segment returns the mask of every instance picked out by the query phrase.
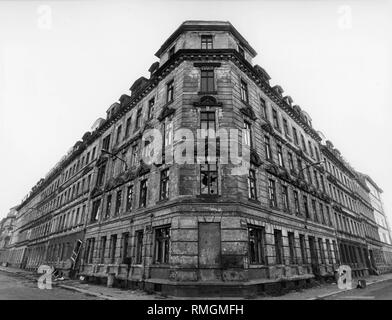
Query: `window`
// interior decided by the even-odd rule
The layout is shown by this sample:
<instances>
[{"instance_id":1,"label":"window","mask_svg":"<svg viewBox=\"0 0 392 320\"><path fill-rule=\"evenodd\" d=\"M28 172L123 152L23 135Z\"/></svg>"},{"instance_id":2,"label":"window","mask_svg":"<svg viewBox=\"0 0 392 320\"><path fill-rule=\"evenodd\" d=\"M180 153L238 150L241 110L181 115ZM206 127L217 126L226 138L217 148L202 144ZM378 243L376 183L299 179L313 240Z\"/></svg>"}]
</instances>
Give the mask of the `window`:
<instances>
[{"instance_id":1,"label":"window","mask_svg":"<svg viewBox=\"0 0 392 320\"><path fill-rule=\"evenodd\" d=\"M299 198L298 191L294 190L293 191L294 202L295 208L295 213L296 215L300 215L300 213Z\"/></svg>"},{"instance_id":2,"label":"window","mask_svg":"<svg viewBox=\"0 0 392 320\"><path fill-rule=\"evenodd\" d=\"M105 150L109 150L110 146L110 135L106 136L103 140L103 143L102 148Z\"/></svg>"},{"instance_id":3,"label":"window","mask_svg":"<svg viewBox=\"0 0 392 320\"><path fill-rule=\"evenodd\" d=\"M167 84L167 103L172 102L174 99L174 82L173 80L171 81Z\"/></svg>"},{"instance_id":4,"label":"window","mask_svg":"<svg viewBox=\"0 0 392 320\"><path fill-rule=\"evenodd\" d=\"M97 199L99 200L94 201L92 205L91 221L91 222L95 222L98 221L98 215L101 202L101 199Z\"/></svg>"},{"instance_id":5,"label":"window","mask_svg":"<svg viewBox=\"0 0 392 320\"><path fill-rule=\"evenodd\" d=\"M118 144L120 140L122 128L121 124L117 129L116 144Z\"/></svg>"},{"instance_id":6,"label":"window","mask_svg":"<svg viewBox=\"0 0 392 320\"><path fill-rule=\"evenodd\" d=\"M276 196L275 180L269 179L268 189L269 201L271 207L277 207Z\"/></svg>"},{"instance_id":7,"label":"window","mask_svg":"<svg viewBox=\"0 0 392 320\"><path fill-rule=\"evenodd\" d=\"M214 70L212 69L210 70L201 70L201 92L213 92L214 90Z\"/></svg>"},{"instance_id":8,"label":"window","mask_svg":"<svg viewBox=\"0 0 392 320\"><path fill-rule=\"evenodd\" d=\"M88 263L92 263L93 262L93 258L95 245L95 238L92 238L88 240L87 251L87 256L86 261L87 259Z\"/></svg>"},{"instance_id":9,"label":"window","mask_svg":"<svg viewBox=\"0 0 392 320\"><path fill-rule=\"evenodd\" d=\"M169 59L174 55L175 51L175 46L173 46L168 52L168 57Z\"/></svg>"},{"instance_id":10,"label":"window","mask_svg":"<svg viewBox=\"0 0 392 320\"><path fill-rule=\"evenodd\" d=\"M302 147L304 152L307 153L306 145L305 142L304 137L301 133L301 137Z\"/></svg>"},{"instance_id":11,"label":"window","mask_svg":"<svg viewBox=\"0 0 392 320\"><path fill-rule=\"evenodd\" d=\"M326 245L327 249L328 259L329 264L333 264L333 260L331 248L329 239L326 239Z\"/></svg>"},{"instance_id":12,"label":"window","mask_svg":"<svg viewBox=\"0 0 392 320\"><path fill-rule=\"evenodd\" d=\"M276 129L280 130L279 122L278 117L277 111L274 109L272 110L273 116L273 124Z\"/></svg>"},{"instance_id":13,"label":"window","mask_svg":"<svg viewBox=\"0 0 392 320\"><path fill-rule=\"evenodd\" d=\"M213 49L213 39L212 35L202 35L201 38L201 49Z\"/></svg>"},{"instance_id":14,"label":"window","mask_svg":"<svg viewBox=\"0 0 392 320\"><path fill-rule=\"evenodd\" d=\"M286 118L283 118L283 126L285 135L289 136L290 134L289 135L288 123Z\"/></svg>"},{"instance_id":15,"label":"window","mask_svg":"<svg viewBox=\"0 0 392 320\"><path fill-rule=\"evenodd\" d=\"M168 199L169 197L169 169L166 169L161 171L160 180L160 200Z\"/></svg>"},{"instance_id":16,"label":"window","mask_svg":"<svg viewBox=\"0 0 392 320\"><path fill-rule=\"evenodd\" d=\"M109 253L110 263L114 264L116 255L117 239L117 235L115 234L110 237L110 255Z\"/></svg>"},{"instance_id":17,"label":"window","mask_svg":"<svg viewBox=\"0 0 392 320\"><path fill-rule=\"evenodd\" d=\"M107 240L106 236L102 236L104 237L101 237L100 244L100 252L99 256L100 260L100 263L103 264L105 263L105 259L106 243L106 238Z\"/></svg>"},{"instance_id":18,"label":"window","mask_svg":"<svg viewBox=\"0 0 392 320\"><path fill-rule=\"evenodd\" d=\"M266 119L267 119L267 108L265 100L262 98L260 98L261 112L263 118Z\"/></svg>"},{"instance_id":19,"label":"window","mask_svg":"<svg viewBox=\"0 0 392 320\"><path fill-rule=\"evenodd\" d=\"M295 144L298 145L299 145L298 135L297 131L295 127L292 127L293 135Z\"/></svg>"},{"instance_id":20,"label":"window","mask_svg":"<svg viewBox=\"0 0 392 320\"><path fill-rule=\"evenodd\" d=\"M319 152L317 148L318 147L313 148L315 149L316 157L317 161L320 162L320 157Z\"/></svg>"},{"instance_id":21,"label":"window","mask_svg":"<svg viewBox=\"0 0 392 320\"><path fill-rule=\"evenodd\" d=\"M201 183L201 194L205 194L212 195L218 194L218 180L217 165L213 164L202 164L201 167L201 175L200 179Z\"/></svg>"},{"instance_id":22,"label":"window","mask_svg":"<svg viewBox=\"0 0 392 320\"><path fill-rule=\"evenodd\" d=\"M133 186L129 186L127 189L127 194L126 211L128 212L132 210L133 196Z\"/></svg>"},{"instance_id":23,"label":"window","mask_svg":"<svg viewBox=\"0 0 392 320\"><path fill-rule=\"evenodd\" d=\"M290 260L290 264L296 264L297 262L296 252L295 245L295 240L294 233L292 232L288 232L288 242L289 246Z\"/></svg>"},{"instance_id":24,"label":"window","mask_svg":"<svg viewBox=\"0 0 392 320\"><path fill-rule=\"evenodd\" d=\"M312 178L310 170L310 167L308 166L306 166L306 170L308 178L310 184L313 184Z\"/></svg>"},{"instance_id":25,"label":"window","mask_svg":"<svg viewBox=\"0 0 392 320\"><path fill-rule=\"evenodd\" d=\"M277 147L278 158L278 162L279 166L283 168L284 167L284 163L283 156L282 146L278 144Z\"/></svg>"},{"instance_id":26,"label":"window","mask_svg":"<svg viewBox=\"0 0 392 320\"><path fill-rule=\"evenodd\" d=\"M128 263L128 251L129 237L129 233L127 232L122 234L122 244L121 253L122 263Z\"/></svg>"},{"instance_id":27,"label":"window","mask_svg":"<svg viewBox=\"0 0 392 320\"><path fill-rule=\"evenodd\" d=\"M139 207L146 207L147 199L147 179L145 179L140 182L140 192L139 203Z\"/></svg>"},{"instance_id":28,"label":"window","mask_svg":"<svg viewBox=\"0 0 392 320\"><path fill-rule=\"evenodd\" d=\"M294 170L294 164L292 152L291 154L289 151L288 156L289 168L292 173Z\"/></svg>"},{"instance_id":29,"label":"window","mask_svg":"<svg viewBox=\"0 0 392 320\"><path fill-rule=\"evenodd\" d=\"M242 80L241 81L241 98L244 102L248 103L249 102L248 91L248 86L246 82Z\"/></svg>"},{"instance_id":30,"label":"window","mask_svg":"<svg viewBox=\"0 0 392 320\"><path fill-rule=\"evenodd\" d=\"M135 130L139 129L141 126L141 124L142 110L140 107L137 111L136 118Z\"/></svg>"},{"instance_id":31,"label":"window","mask_svg":"<svg viewBox=\"0 0 392 320\"><path fill-rule=\"evenodd\" d=\"M282 238L282 234L281 230L274 230L274 238L275 248L276 264L282 264L284 263L283 246Z\"/></svg>"},{"instance_id":32,"label":"window","mask_svg":"<svg viewBox=\"0 0 392 320\"><path fill-rule=\"evenodd\" d=\"M168 263L169 261L169 254L170 232L170 227L164 227L160 228L155 229L155 260L154 258L155 263L159 264Z\"/></svg>"},{"instance_id":33,"label":"window","mask_svg":"<svg viewBox=\"0 0 392 320\"><path fill-rule=\"evenodd\" d=\"M322 263L325 263L325 257L324 252L323 243L321 238L318 238L318 243L320 255Z\"/></svg>"},{"instance_id":34,"label":"window","mask_svg":"<svg viewBox=\"0 0 392 320\"><path fill-rule=\"evenodd\" d=\"M166 154L171 155L172 151L173 135L173 125L171 120L167 119L166 120L163 124L163 137L162 156L162 163L165 163L166 159Z\"/></svg>"},{"instance_id":35,"label":"window","mask_svg":"<svg viewBox=\"0 0 392 320\"><path fill-rule=\"evenodd\" d=\"M289 211L289 200L288 191L288 187L284 185L282 185L282 198L283 208L285 211Z\"/></svg>"},{"instance_id":36,"label":"window","mask_svg":"<svg viewBox=\"0 0 392 320\"><path fill-rule=\"evenodd\" d=\"M307 196L303 195L303 202L305 213L306 218L310 218L309 212L308 201Z\"/></svg>"},{"instance_id":37,"label":"window","mask_svg":"<svg viewBox=\"0 0 392 320\"><path fill-rule=\"evenodd\" d=\"M112 195L109 194L107 197L106 204L106 206L105 219L109 217L110 217L111 211L111 205L112 199Z\"/></svg>"},{"instance_id":38,"label":"window","mask_svg":"<svg viewBox=\"0 0 392 320\"><path fill-rule=\"evenodd\" d=\"M132 146L131 157L131 166L137 166L138 164L138 156L139 148L137 144L136 144Z\"/></svg>"},{"instance_id":39,"label":"window","mask_svg":"<svg viewBox=\"0 0 392 320\"><path fill-rule=\"evenodd\" d=\"M315 170L313 171L315 182L316 188L319 189L320 187L319 181L318 178L317 171Z\"/></svg>"},{"instance_id":40,"label":"window","mask_svg":"<svg viewBox=\"0 0 392 320\"><path fill-rule=\"evenodd\" d=\"M298 172L300 177L303 177L303 168L302 161L298 156L297 160L297 164Z\"/></svg>"},{"instance_id":41,"label":"window","mask_svg":"<svg viewBox=\"0 0 392 320\"><path fill-rule=\"evenodd\" d=\"M267 264L266 258L265 243L265 229L261 227L256 227L250 226L248 227L249 255L249 260L251 264Z\"/></svg>"},{"instance_id":42,"label":"window","mask_svg":"<svg viewBox=\"0 0 392 320\"><path fill-rule=\"evenodd\" d=\"M302 264L306 264L307 262L307 258L306 243L305 236L301 234L299 236L300 243L300 247L302 260Z\"/></svg>"},{"instance_id":43,"label":"window","mask_svg":"<svg viewBox=\"0 0 392 320\"><path fill-rule=\"evenodd\" d=\"M327 218L328 222L327 220L328 225L332 226L332 220L330 212L330 208L327 206L326 205L327 214Z\"/></svg>"},{"instance_id":44,"label":"window","mask_svg":"<svg viewBox=\"0 0 392 320\"><path fill-rule=\"evenodd\" d=\"M266 155L266 159L271 161L272 159L271 147L270 142L270 138L268 136L264 136L265 151Z\"/></svg>"},{"instance_id":45,"label":"window","mask_svg":"<svg viewBox=\"0 0 392 320\"><path fill-rule=\"evenodd\" d=\"M324 213L323 205L320 201L319 205L320 209L320 213L323 225L324 224L326 224Z\"/></svg>"},{"instance_id":46,"label":"window","mask_svg":"<svg viewBox=\"0 0 392 320\"><path fill-rule=\"evenodd\" d=\"M238 46L238 50L240 55L243 57L245 57L245 53L244 50L241 46Z\"/></svg>"},{"instance_id":47,"label":"window","mask_svg":"<svg viewBox=\"0 0 392 320\"><path fill-rule=\"evenodd\" d=\"M314 220L315 222L319 222L318 216L317 213L316 204L316 200L312 199L312 208Z\"/></svg>"},{"instance_id":48,"label":"window","mask_svg":"<svg viewBox=\"0 0 392 320\"><path fill-rule=\"evenodd\" d=\"M313 148L311 143L312 142L308 141L308 145L310 154L313 159L314 157Z\"/></svg>"},{"instance_id":49,"label":"window","mask_svg":"<svg viewBox=\"0 0 392 320\"><path fill-rule=\"evenodd\" d=\"M143 251L143 231L141 230L136 232L136 243L135 260L136 264L140 264L142 263Z\"/></svg>"},{"instance_id":50,"label":"window","mask_svg":"<svg viewBox=\"0 0 392 320\"><path fill-rule=\"evenodd\" d=\"M153 118L154 112L155 99L153 98L149 100L148 105L148 120L151 120Z\"/></svg>"},{"instance_id":51,"label":"window","mask_svg":"<svg viewBox=\"0 0 392 320\"><path fill-rule=\"evenodd\" d=\"M116 199L115 216L116 216L120 213L122 201L122 190L118 190L117 193Z\"/></svg>"},{"instance_id":52,"label":"window","mask_svg":"<svg viewBox=\"0 0 392 320\"><path fill-rule=\"evenodd\" d=\"M249 122L245 121L244 122L244 138L243 140L246 146L252 147L252 137L251 124Z\"/></svg>"},{"instance_id":53,"label":"window","mask_svg":"<svg viewBox=\"0 0 392 320\"><path fill-rule=\"evenodd\" d=\"M106 168L106 162L99 167L97 177L97 181L96 185L97 187L101 187L103 185L104 181L105 174Z\"/></svg>"},{"instance_id":54,"label":"window","mask_svg":"<svg viewBox=\"0 0 392 320\"><path fill-rule=\"evenodd\" d=\"M126 121L126 127L125 134L124 138L128 137L130 133L130 130L132 118L130 116Z\"/></svg>"},{"instance_id":55,"label":"window","mask_svg":"<svg viewBox=\"0 0 392 320\"><path fill-rule=\"evenodd\" d=\"M256 190L256 181L255 170L250 169L249 171L248 180L248 190L249 194L248 195L250 199L254 199L255 200L257 199Z\"/></svg>"}]
</instances>

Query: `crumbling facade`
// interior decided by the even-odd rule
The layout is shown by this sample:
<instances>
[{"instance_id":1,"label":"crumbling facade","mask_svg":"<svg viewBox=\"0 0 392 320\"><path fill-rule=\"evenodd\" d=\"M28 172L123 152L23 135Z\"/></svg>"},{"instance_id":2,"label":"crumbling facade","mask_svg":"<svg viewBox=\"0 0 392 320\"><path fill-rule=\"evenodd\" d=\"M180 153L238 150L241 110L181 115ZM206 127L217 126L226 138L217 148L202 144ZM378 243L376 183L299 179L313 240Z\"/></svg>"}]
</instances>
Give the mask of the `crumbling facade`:
<instances>
[{"instance_id":1,"label":"crumbling facade","mask_svg":"<svg viewBox=\"0 0 392 320\"><path fill-rule=\"evenodd\" d=\"M151 66L149 79L141 77L130 87L131 95L124 95L108 109L106 119L99 119L91 132L87 132L71 151L34 189L18 208L18 240L13 247L20 253L15 264L27 268L36 268L42 263L54 265L68 274L83 275L89 280L113 279L116 285L136 287L176 295L243 295L277 291L310 285L314 279L330 279L341 262L350 263L356 276L369 273L367 242L365 223L374 226L367 200L362 200L365 212L361 215L353 206L346 214L353 217L353 233L349 234L340 227L337 213L343 210L328 182L335 183L327 161L339 161L312 126L312 120L278 85L270 86L270 78L265 70L251 62L257 53L229 22L208 21L186 21L171 35L155 54L159 60ZM159 161L149 163L145 160L153 142L143 138L154 130L162 137ZM233 147L238 146L240 158L249 160L240 164L222 160L224 155L233 154ZM191 138L200 137L199 129L211 130L220 134L208 134L189 144ZM234 145L224 132L238 131ZM351 180L356 182L354 170L342 168ZM355 185L346 191L358 202ZM188 162L177 161L188 150ZM346 252L346 242L356 247ZM359 254L358 260L350 261L352 254Z\"/></svg>"}]
</instances>

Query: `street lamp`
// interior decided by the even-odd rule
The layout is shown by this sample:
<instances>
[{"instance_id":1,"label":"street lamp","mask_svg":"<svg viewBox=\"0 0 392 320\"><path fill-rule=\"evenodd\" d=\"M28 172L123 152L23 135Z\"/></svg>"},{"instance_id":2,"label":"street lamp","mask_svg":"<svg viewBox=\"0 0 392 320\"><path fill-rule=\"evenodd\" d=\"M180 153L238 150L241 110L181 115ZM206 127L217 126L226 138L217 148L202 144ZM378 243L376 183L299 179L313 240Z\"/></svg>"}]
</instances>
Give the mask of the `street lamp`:
<instances>
[{"instance_id":1,"label":"street lamp","mask_svg":"<svg viewBox=\"0 0 392 320\"><path fill-rule=\"evenodd\" d=\"M299 174L303 172L301 171L303 171L307 169L316 165L318 165L326 162L326 160L322 160L322 161L317 162L304 167L305 168L303 168L298 172Z\"/></svg>"},{"instance_id":2,"label":"street lamp","mask_svg":"<svg viewBox=\"0 0 392 320\"><path fill-rule=\"evenodd\" d=\"M105 149L101 149L101 152L104 153L105 153L112 156L114 158L118 159L124 163L125 165L125 169L128 170L129 168L127 162L123 159L112 153Z\"/></svg>"}]
</instances>

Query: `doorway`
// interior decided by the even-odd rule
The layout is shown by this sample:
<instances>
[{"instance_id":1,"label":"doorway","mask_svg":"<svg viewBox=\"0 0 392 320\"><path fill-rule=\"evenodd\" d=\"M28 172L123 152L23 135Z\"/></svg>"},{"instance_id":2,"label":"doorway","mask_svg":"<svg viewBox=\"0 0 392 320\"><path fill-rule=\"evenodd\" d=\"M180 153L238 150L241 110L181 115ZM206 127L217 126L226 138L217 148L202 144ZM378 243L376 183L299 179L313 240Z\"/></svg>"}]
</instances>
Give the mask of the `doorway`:
<instances>
[{"instance_id":1,"label":"doorway","mask_svg":"<svg viewBox=\"0 0 392 320\"><path fill-rule=\"evenodd\" d=\"M212 281L221 280L221 236L220 223L199 223L199 258L199 280L204 281Z\"/></svg>"}]
</instances>

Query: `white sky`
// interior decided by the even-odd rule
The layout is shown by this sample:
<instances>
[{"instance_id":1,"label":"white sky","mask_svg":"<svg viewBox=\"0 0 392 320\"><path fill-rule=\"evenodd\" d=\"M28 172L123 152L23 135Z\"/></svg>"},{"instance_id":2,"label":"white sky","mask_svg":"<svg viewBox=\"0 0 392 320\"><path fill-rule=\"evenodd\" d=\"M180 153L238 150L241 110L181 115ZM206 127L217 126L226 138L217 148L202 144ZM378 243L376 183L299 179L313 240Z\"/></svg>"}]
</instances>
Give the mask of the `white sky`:
<instances>
[{"instance_id":1,"label":"white sky","mask_svg":"<svg viewBox=\"0 0 392 320\"><path fill-rule=\"evenodd\" d=\"M288 95L313 118L313 126L327 136L356 169L370 175L384 190L384 204L392 222L392 178L391 173L392 145L388 123L392 115L391 107L392 7L391 1L235 1L150 1L120 1L0 1L0 218L6 215L9 208L19 203L35 183L49 171L67 151L91 126L98 117L103 117L107 108L129 89L134 80L143 75L148 77L148 68L156 59L154 54L167 37L185 20L229 20L259 53L253 62L261 65L272 77L271 84L280 84Z\"/></svg>"}]
</instances>

